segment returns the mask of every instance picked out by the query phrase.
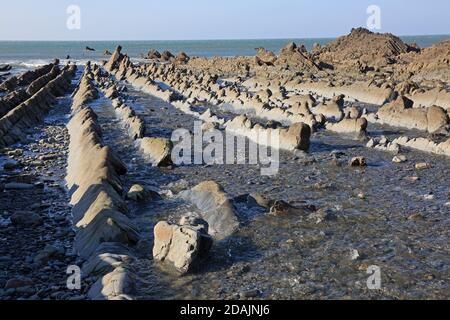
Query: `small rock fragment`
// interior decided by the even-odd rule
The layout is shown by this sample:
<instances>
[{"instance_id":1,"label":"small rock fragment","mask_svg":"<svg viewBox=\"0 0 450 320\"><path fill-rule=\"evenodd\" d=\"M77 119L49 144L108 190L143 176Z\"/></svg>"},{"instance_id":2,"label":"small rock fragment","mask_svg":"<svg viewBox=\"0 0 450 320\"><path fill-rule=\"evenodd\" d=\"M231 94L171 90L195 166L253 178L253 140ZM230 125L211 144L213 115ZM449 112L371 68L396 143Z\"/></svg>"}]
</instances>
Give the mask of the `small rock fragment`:
<instances>
[{"instance_id":1,"label":"small rock fragment","mask_svg":"<svg viewBox=\"0 0 450 320\"><path fill-rule=\"evenodd\" d=\"M415 169L418 170L423 170L430 169L431 167L431 165L427 163L418 163L415 165Z\"/></svg>"},{"instance_id":2,"label":"small rock fragment","mask_svg":"<svg viewBox=\"0 0 450 320\"><path fill-rule=\"evenodd\" d=\"M41 216L38 214L33 212L23 211L17 211L12 215L10 219L12 224L16 226L36 226L42 224L43 220Z\"/></svg>"},{"instance_id":3,"label":"small rock fragment","mask_svg":"<svg viewBox=\"0 0 450 320\"><path fill-rule=\"evenodd\" d=\"M34 283L32 279L24 277L17 277L19 278L14 278L10 279L6 282L5 289L15 289L32 286Z\"/></svg>"},{"instance_id":4,"label":"small rock fragment","mask_svg":"<svg viewBox=\"0 0 450 320\"><path fill-rule=\"evenodd\" d=\"M350 160L349 165L352 167L365 167L367 166L366 159L363 157L355 157Z\"/></svg>"},{"instance_id":5,"label":"small rock fragment","mask_svg":"<svg viewBox=\"0 0 450 320\"><path fill-rule=\"evenodd\" d=\"M127 194L127 198L131 200L138 201L144 201L148 200L161 199L160 195L155 191L149 189L138 184L134 184L130 189Z\"/></svg>"},{"instance_id":6,"label":"small rock fragment","mask_svg":"<svg viewBox=\"0 0 450 320\"><path fill-rule=\"evenodd\" d=\"M402 155L397 155L399 156L395 156L392 161L393 162L397 164L403 163L407 161L407 160L406 156Z\"/></svg>"}]
</instances>

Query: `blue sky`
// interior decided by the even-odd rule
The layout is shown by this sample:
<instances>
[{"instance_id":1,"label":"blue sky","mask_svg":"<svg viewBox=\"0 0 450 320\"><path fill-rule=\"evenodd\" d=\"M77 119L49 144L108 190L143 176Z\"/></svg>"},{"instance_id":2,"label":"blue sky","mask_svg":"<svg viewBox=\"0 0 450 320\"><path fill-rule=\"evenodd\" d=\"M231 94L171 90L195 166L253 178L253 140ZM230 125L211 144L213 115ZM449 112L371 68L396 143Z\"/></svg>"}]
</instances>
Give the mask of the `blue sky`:
<instances>
[{"instance_id":1,"label":"blue sky","mask_svg":"<svg viewBox=\"0 0 450 320\"><path fill-rule=\"evenodd\" d=\"M158 0L70 0L1 0L0 40L178 40L201 39L243 39L333 37L348 33L352 27L365 26L368 17L366 10L369 5L378 5L381 9L382 29L378 32L391 32L398 35L450 34L450 0L425 1L421 0L291 0ZM81 30L69 30L66 26L67 17L66 8L73 3L81 8Z\"/></svg>"}]
</instances>

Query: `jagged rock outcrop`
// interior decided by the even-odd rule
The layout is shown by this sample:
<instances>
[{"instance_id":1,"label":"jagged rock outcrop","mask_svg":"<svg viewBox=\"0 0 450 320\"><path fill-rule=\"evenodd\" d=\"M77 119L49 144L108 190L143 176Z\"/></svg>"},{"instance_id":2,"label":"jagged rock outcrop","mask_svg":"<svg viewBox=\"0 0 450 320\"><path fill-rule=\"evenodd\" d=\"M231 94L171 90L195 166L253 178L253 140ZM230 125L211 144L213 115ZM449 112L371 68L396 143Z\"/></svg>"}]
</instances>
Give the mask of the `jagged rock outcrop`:
<instances>
[{"instance_id":1,"label":"jagged rock outcrop","mask_svg":"<svg viewBox=\"0 0 450 320\"><path fill-rule=\"evenodd\" d=\"M35 80L30 84L26 90L26 93L30 96L34 95L36 93L47 83L53 79L58 75L59 75L61 71L60 72L59 66L55 65L51 70L50 72L42 76Z\"/></svg>"},{"instance_id":2,"label":"jagged rock outcrop","mask_svg":"<svg viewBox=\"0 0 450 320\"><path fill-rule=\"evenodd\" d=\"M414 107L430 107L434 105L439 106L447 110L450 110L450 90L440 87L429 89L420 89L418 88L410 90L404 94L405 96L414 102Z\"/></svg>"},{"instance_id":3,"label":"jagged rock outcrop","mask_svg":"<svg viewBox=\"0 0 450 320\"><path fill-rule=\"evenodd\" d=\"M398 153L401 147L408 148L437 155L442 155L450 157L450 139L440 143L435 142L427 138L410 138L406 136L401 136L390 141L387 139L382 139L385 141L376 141L372 140L368 143L367 147L374 148L380 150Z\"/></svg>"},{"instance_id":4,"label":"jagged rock outcrop","mask_svg":"<svg viewBox=\"0 0 450 320\"><path fill-rule=\"evenodd\" d=\"M277 56L274 53L263 48L258 48L256 49L257 53L255 57L257 65L269 65L273 66L276 60L277 60Z\"/></svg>"},{"instance_id":5,"label":"jagged rock outcrop","mask_svg":"<svg viewBox=\"0 0 450 320\"><path fill-rule=\"evenodd\" d=\"M330 99L334 98L335 96L344 95L345 99L351 101L358 101L371 104L382 105L390 100L393 95L394 91L388 84L378 84L373 81L361 82L357 82L347 85L337 85L333 83L328 83L324 81L318 82L303 82L287 85L287 88L294 90L298 90L301 92L310 93L314 93L327 98Z\"/></svg>"},{"instance_id":6,"label":"jagged rock outcrop","mask_svg":"<svg viewBox=\"0 0 450 320\"><path fill-rule=\"evenodd\" d=\"M352 29L351 34L339 38L324 46L314 54L321 60L345 70L346 69L359 72L364 72L365 67L382 67L394 63L401 54L418 51L416 48L405 43L399 38L389 33L385 34L375 33L363 28Z\"/></svg>"},{"instance_id":7,"label":"jagged rock outcrop","mask_svg":"<svg viewBox=\"0 0 450 320\"><path fill-rule=\"evenodd\" d=\"M155 60L159 60L161 58L161 54L156 50L155 49L151 49L147 54L147 59Z\"/></svg>"},{"instance_id":8,"label":"jagged rock outcrop","mask_svg":"<svg viewBox=\"0 0 450 320\"><path fill-rule=\"evenodd\" d=\"M34 81L40 77L43 76L51 71L51 70L55 65L59 65L59 61L55 60L54 62L43 66L36 69L25 72L19 76L18 75L17 81L17 85L20 86L25 86L29 85Z\"/></svg>"},{"instance_id":9,"label":"jagged rock outcrop","mask_svg":"<svg viewBox=\"0 0 450 320\"><path fill-rule=\"evenodd\" d=\"M98 98L98 92L97 88L93 85L92 80L93 76L90 69L90 64L88 63L85 70L83 75L76 89L72 95L73 102L72 103L72 113L76 113L80 107L81 107L85 104Z\"/></svg>"},{"instance_id":10,"label":"jagged rock outcrop","mask_svg":"<svg viewBox=\"0 0 450 320\"><path fill-rule=\"evenodd\" d=\"M33 125L42 122L45 115L55 101L55 97L61 96L71 85L71 80L74 75L76 70L76 66L72 65L64 68L64 70L56 77L47 83L28 99L6 113L0 120L0 146L7 146L19 141L25 137L24 129L28 128Z\"/></svg>"},{"instance_id":11,"label":"jagged rock outcrop","mask_svg":"<svg viewBox=\"0 0 450 320\"><path fill-rule=\"evenodd\" d=\"M95 276L100 276L99 280L91 287L88 296L92 299L131 299L135 282L133 270L129 269L128 264L132 257L124 245L135 245L139 239L139 234L136 227L127 216L128 211L126 205L121 196L124 190L119 176L126 173L126 167L115 153L107 146L103 145L101 137L102 133L95 112L84 104L88 102L93 95L88 93L95 89L90 80L93 76L90 64L87 64L85 71L74 98L72 109L72 117L67 126L70 137L66 182L71 199L73 222L76 231L74 250L82 259L86 261L83 268ZM116 252L116 248L120 248L120 252Z\"/></svg>"},{"instance_id":12,"label":"jagged rock outcrop","mask_svg":"<svg viewBox=\"0 0 450 320\"><path fill-rule=\"evenodd\" d=\"M164 61L170 61L176 57L171 53L172 52L165 50L167 51L163 51L161 55L161 60Z\"/></svg>"},{"instance_id":13,"label":"jagged rock outcrop","mask_svg":"<svg viewBox=\"0 0 450 320\"><path fill-rule=\"evenodd\" d=\"M136 140L141 150L154 166L172 166L171 153L173 147L172 143L169 139L158 137L145 137L146 130L144 120L135 114L134 110L123 102L123 98L117 89L117 85L115 81L97 74L96 79L105 93L106 97L110 98L118 116L121 120L131 137ZM117 68L111 71L114 75L120 73L125 77L129 74L128 78L134 74L128 72L134 68L126 55L121 60L121 62ZM168 96L149 80L145 81L145 77L134 78L134 83L138 82L139 79L143 79L143 86L153 93L156 92L158 93L163 92L160 96L164 96L170 102L175 92L167 90L170 94ZM106 87L106 82L110 86Z\"/></svg>"},{"instance_id":14,"label":"jagged rock outcrop","mask_svg":"<svg viewBox=\"0 0 450 320\"><path fill-rule=\"evenodd\" d=\"M209 59L204 57L192 57L186 67L188 70L192 70L196 72L204 72L212 74L216 74L222 76L231 76L235 75L244 76L248 75L255 66L255 58L251 57L236 57L232 58L228 57L214 57Z\"/></svg>"},{"instance_id":15,"label":"jagged rock outcrop","mask_svg":"<svg viewBox=\"0 0 450 320\"><path fill-rule=\"evenodd\" d=\"M137 116L132 108L124 104L119 104L115 109L119 116L122 120L130 136L133 140L144 139L146 130L145 126L144 121L141 117Z\"/></svg>"},{"instance_id":16,"label":"jagged rock outcrop","mask_svg":"<svg viewBox=\"0 0 450 320\"><path fill-rule=\"evenodd\" d=\"M320 66L316 64L305 48L304 46L298 46L294 43L289 43L286 47L282 48L276 61L277 66L283 66L295 71L303 71L316 72L321 70Z\"/></svg>"},{"instance_id":17,"label":"jagged rock outcrop","mask_svg":"<svg viewBox=\"0 0 450 320\"><path fill-rule=\"evenodd\" d=\"M438 79L446 82L450 82L450 40L447 40L421 50L420 53L409 53L401 56L401 61L408 64L406 66L402 65L396 66L396 70L400 76L404 74L405 76L412 75L415 80L430 79Z\"/></svg>"},{"instance_id":18,"label":"jagged rock outcrop","mask_svg":"<svg viewBox=\"0 0 450 320\"><path fill-rule=\"evenodd\" d=\"M16 106L17 106L21 103L30 98L30 97L26 92L25 90L17 90L19 91L14 91L0 98L0 118L4 116L5 115Z\"/></svg>"},{"instance_id":19,"label":"jagged rock outcrop","mask_svg":"<svg viewBox=\"0 0 450 320\"><path fill-rule=\"evenodd\" d=\"M25 89L19 89L10 93L4 97L0 98L0 117L5 115L16 106L30 98L46 85L52 80L56 78L61 72L58 65L51 64L37 69L32 72L26 79L30 81L35 78ZM48 70L49 66L53 66L48 73L46 73L41 76L42 72ZM13 89L17 83L17 80L15 80Z\"/></svg>"},{"instance_id":20,"label":"jagged rock outcrop","mask_svg":"<svg viewBox=\"0 0 450 320\"><path fill-rule=\"evenodd\" d=\"M11 70L12 68L12 66L7 64L5 65L0 65L0 72L6 72Z\"/></svg>"},{"instance_id":21,"label":"jagged rock outcrop","mask_svg":"<svg viewBox=\"0 0 450 320\"><path fill-rule=\"evenodd\" d=\"M380 123L411 129L416 129L429 132L430 133L444 133L448 132L449 126L449 121L448 116L444 109L436 106L425 108L413 108L413 101L403 96L399 96L396 100L380 108L376 115L377 117L376 121Z\"/></svg>"},{"instance_id":22,"label":"jagged rock outcrop","mask_svg":"<svg viewBox=\"0 0 450 320\"><path fill-rule=\"evenodd\" d=\"M311 128L307 125L303 123L293 123L288 129L280 128L275 129L269 128L265 128L259 124L253 124L252 121L245 116L241 115L236 117L224 124L226 130L232 133L246 137L252 141L259 144L278 149L292 151L299 149L300 150L308 150L310 144Z\"/></svg>"},{"instance_id":23,"label":"jagged rock outcrop","mask_svg":"<svg viewBox=\"0 0 450 320\"><path fill-rule=\"evenodd\" d=\"M174 63L179 64L185 64L189 62L190 58L185 52L181 52L179 53L178 53L174 60Z\"/></svg>"},{"instance_id":24,"label":"jagged rock outcrop","mask_svg":"<svg viewBox=\"0 0 450 320\"><path fill-rule=\"evenodd\" d=\"M120 46L118 46L107 63L105 65L105 69L109 71L113 70L117 68L124 57L122 53L121 54L122 47Z\"/></svg>"}]
</instances>

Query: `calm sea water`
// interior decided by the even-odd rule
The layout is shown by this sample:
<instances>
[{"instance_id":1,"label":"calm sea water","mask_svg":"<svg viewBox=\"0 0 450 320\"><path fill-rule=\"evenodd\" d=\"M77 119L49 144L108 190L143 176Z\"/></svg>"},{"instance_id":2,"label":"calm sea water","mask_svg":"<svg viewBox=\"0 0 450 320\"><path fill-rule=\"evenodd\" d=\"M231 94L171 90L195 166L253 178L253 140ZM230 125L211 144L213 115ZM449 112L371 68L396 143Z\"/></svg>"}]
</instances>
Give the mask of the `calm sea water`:
<instances>
[{"instance_id":1,"label":"calm sea water","mask_svg":"<svg viewBox=\"0 0 450 320\"><path fill-rule=\"evenodd\" d=\"M63 61L69 55L73 61L83 62L87 60L99 60L106 59L102 52L106 49L112 52L118 44L122 45L124 51L134 58L139 58L141 54L147 53L149 49L168 50L174 53L184 51L191 56L203 56L207 57L218 56L247 56L255 54L255 48L262 47L272 51L277 52L288 43L293 41L299 44L303 44L310 50L314 43L326 44L334 39L331 38L319 38L317 39L287 39L265 40L214 40L192 41L78 41L38 41L0 41L0 64L10 64L17 68L29 68L46 63L54 58L58 58ZM413 36L401 37L404 41L411 43L415 42L422 47L428 47L443 40L450 39L450 35L431 36ZM94 52L87 52L83 49L88 46L97 50Z\"/></svg>"}]
</instances>

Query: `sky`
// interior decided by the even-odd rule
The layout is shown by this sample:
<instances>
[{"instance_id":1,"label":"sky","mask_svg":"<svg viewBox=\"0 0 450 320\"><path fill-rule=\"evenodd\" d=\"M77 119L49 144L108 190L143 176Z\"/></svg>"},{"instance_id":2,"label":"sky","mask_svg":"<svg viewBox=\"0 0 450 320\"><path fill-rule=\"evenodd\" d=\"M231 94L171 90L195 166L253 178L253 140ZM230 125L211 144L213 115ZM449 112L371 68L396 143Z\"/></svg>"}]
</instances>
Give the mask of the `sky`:
<instances>
[{"instance_id":1,"label":"sky","mask_svg":"<svg viewBox=\"0 0 450 320\"><path fill-rule=\"evenodd\" d=\"M369 15L366 11L369 5L376 5L380 7L381 27L377 32L389 32L400 35L450 34L450 0L339 0L177 0L49 0L2 0L0 7L0 40L188 40L215 39L269 39L334 37L346 34L354 27L366 26ZM66 26L69 15L66 9L71 5L77 5L80 9L80 29L70 29Z\"/></svg>"}]
</instances>

